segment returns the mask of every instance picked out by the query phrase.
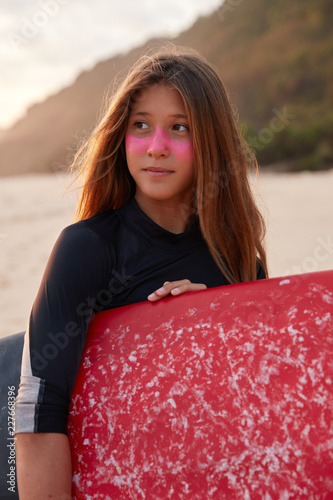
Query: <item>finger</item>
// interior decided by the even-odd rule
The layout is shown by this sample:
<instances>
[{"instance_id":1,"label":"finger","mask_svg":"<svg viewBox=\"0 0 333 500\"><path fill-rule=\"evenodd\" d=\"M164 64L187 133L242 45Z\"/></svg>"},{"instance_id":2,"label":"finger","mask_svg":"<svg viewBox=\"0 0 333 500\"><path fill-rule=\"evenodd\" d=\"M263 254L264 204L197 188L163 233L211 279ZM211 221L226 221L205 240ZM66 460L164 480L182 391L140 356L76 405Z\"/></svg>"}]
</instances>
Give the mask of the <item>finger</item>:
<instances>
[{"instance_id":1,"label":"finger","mask_svg":"<svg viewBox=\"0 0 333 500\"><path fill-rule=\"evenodd\" d=\"M170 294L172 289L173 289L185 284L191 284L190 280L186 279L182 280L169 282L168 281L164 282L163 286L155 291L147 297L149 301L154 301L164 297Z\"/></svg>"},{"instance_id":2,"label":"finger","mask_svg":"<svg viewBox=\"0 0 333 500\"><path fill-rule=\"evenodd\" d=\"M169 282L165 282L163 286L155 291L155 292L158 296L163 297L170 294L173 289L183 285L191 284L190 280L186 279L177 281Z\"/></svg>"},{"instance_id":3,"label":"finger","mask_svg":"<svg viewBox=\"0 0 333 500\"><path fill-rule=\"evenodd\" d=\"M170 282L165 282L162 287L155 291L155 293L162 296L163 295L171 293L171 290L180 286L184 285L191 284L191 281L187 279L183 279L183 280L174 281Z\"/></svg>"},{"instance_id":4,"label":"finger","mask_svg":"<svg viewBox=\"0 0 333 500\"><path fill-rule=\"evenodd\" d=\"M168 295L179 295L187 292L194 291L202 290L208 287L204 284L196 284L192 283L187 279L183 280L171 282L165 282L163 286L148 296L148 300L155 301L160 299Z\"/></svg>"},{"instance_id":5,"label":"finger","mask_svg":"<svg viewBox=\"0 0 333 500\"><path fill-rule=\"evenodd\" d=\"M171 292L172 295L179 295L187 292L196 291L202 290L207 288L208 287L204 284L197 284L191 283L189 284L183 284L172 289Z\"/></svg>"}]
</instances>

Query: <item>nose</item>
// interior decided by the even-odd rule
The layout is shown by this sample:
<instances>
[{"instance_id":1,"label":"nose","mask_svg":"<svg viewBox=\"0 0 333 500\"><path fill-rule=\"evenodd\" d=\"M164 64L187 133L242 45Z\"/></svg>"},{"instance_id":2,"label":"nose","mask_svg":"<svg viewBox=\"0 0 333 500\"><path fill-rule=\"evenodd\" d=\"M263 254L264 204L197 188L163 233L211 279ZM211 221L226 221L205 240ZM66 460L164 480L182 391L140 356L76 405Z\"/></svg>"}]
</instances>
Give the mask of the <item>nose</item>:
<instances>
[{"instance_id":1,"label":"nose","mask_svg":"<svg viewBox=\"0 0 333 500\"><path fill-rule=\"evenodd\" d=\"M150 143L148 145L147 152L148 156L156 158L164 157L168 157L170 152L169 149L169 137L161 127L156 127L155 131L151 137Z\"/></svg>"}]
</instances>

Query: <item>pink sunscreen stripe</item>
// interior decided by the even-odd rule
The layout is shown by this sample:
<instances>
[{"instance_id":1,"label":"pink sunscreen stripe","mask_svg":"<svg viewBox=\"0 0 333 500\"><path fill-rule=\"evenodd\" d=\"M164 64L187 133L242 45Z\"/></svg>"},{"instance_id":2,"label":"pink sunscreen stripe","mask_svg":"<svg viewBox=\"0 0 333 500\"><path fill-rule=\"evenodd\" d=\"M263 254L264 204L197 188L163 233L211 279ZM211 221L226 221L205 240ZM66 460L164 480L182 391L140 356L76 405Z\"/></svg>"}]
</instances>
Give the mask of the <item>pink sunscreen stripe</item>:
<instances>
[{"instance_id":1,"label":"pink sunscreen stripe","mask_svg":"<svg viewBox=\"0 0 333 500\"><path fill-rule=\"evenodd\" d=\"M136 137L129 133L126 134L126 145L127 153L134 154L145 154L149 149L156 150L162 150L167 149L179 159L189 161L193 159L193 142L190 140L177 140L170 138L166 132L161 127L157 127L153 135L144 137Z\"/></svg>"}]
</instances>

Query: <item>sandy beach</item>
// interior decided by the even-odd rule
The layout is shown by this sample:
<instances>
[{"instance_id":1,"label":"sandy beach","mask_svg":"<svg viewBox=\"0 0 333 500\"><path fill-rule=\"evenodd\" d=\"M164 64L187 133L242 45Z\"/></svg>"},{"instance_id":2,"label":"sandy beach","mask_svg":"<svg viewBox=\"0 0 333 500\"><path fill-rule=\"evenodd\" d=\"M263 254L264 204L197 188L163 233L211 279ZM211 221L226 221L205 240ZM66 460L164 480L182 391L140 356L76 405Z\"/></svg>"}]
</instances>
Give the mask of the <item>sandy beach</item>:
<instances>
[{"instance_id":1,"label":"sandy beach","mask_svg":"<svg viewBox=\"0 0 333 500\"><path fill-rule=\"evenodd\" d=\"M0 288L1 292L0 315L0 337L25 330L32 304L38 288L48 257L60 231L72 221L77 197L75 191L64 192L70 181L69 176L54 175L33 175L0 179ZM333 169L327 172L290 174L262 173L254 183L254 187L258 201L266 219L268 231L266 243L271 277L333 269Z\"/></svg>"}]
</instances>

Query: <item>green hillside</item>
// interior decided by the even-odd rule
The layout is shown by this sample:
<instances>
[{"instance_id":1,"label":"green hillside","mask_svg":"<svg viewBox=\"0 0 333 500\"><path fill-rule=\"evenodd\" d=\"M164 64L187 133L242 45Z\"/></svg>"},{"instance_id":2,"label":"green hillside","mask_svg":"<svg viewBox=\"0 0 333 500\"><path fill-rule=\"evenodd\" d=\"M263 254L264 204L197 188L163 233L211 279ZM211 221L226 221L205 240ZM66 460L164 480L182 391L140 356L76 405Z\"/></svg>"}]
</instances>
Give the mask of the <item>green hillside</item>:
<instances>
[{"instance_id":1,"label":"green hillside","mask_svg":"<svg viewBox=\"0 0 333 500\"><path fill-rule=\"evenodd\" d=\"M188 30L174 40L178 44L190 46L202 52L216 68L227 88L233 103L238 107L240 127L257 155L260 165L278 164L293 170L327 168L333 166L333 4L332 0L295 0L291 2L284 0L245 0L237 2L226 0L220 9L208 17L201 18ZM146 47L140 47L128 54L119 56L97 64L92 70L81 74L74 84L31 108L26 116L0 137L0 175L18 174L34 171L51 171L68 165L79 140L96 122L99 110L111 81L120 70L126 71L135 59L145 51ZM153 41L148 46L160 45L162 41Z\"/></svg>"},{"instance_id":2,"label":"green hillside","mask_svg":"<svg viewBox=\"0 0 333 500\"><path fill-rule=\"evenodd\" d=\"M324 168L333 165L333 4L332 0L298 0L291 2L284 0L254 0L241 2L238 6L232 9L227 0L216 15L199 21L188 31L179 37L180 43L189 44L200 50L205 47L204 52L218 70L238 108L243 129L261 164L288 161L290 168L297 169L307 168L312 169ZM277 119L282 113L284 119L278 123Z\"/></svg>"}]
</instances>

